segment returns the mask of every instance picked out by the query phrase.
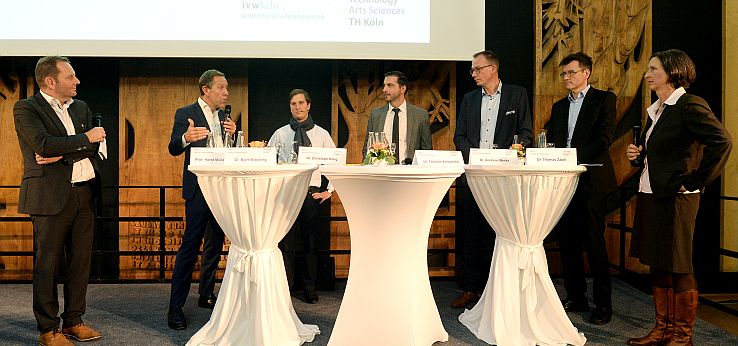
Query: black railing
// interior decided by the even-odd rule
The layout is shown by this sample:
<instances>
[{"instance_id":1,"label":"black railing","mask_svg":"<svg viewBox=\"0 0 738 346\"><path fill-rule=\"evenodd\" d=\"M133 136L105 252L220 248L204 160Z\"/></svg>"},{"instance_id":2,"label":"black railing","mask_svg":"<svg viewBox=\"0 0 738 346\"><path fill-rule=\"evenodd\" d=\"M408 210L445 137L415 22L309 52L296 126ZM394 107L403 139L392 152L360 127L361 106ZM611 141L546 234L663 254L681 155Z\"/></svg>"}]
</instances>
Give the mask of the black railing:
<instances>
[{"instance_id":1,"label":"black railing","mask_svg":"<svg viewBox=\"0 0 738 346\"><path fill-rule=\"evenodd\" d=\"M159 223L159 250L138 250L134 251L122 250L93 250L92 254L97 258L108 256L133 256L138 255L159 257L159 271L157 279L105 280L101 278L93 278L92 281L107 283L134 282L169 282L165 275L165 268L166 256L176 255L176 251L166 250L166 221L182 221L182 216L166 216L166 191L172 189L180 189L182 186L108 186L104 189L159 189L159 216L101 216L99 211L96 220L100 222L118 222L153 221ZM611 223L607 226L619 229L619 264L610 264L611 268L618 270L621 277L635 286L643 286L642 282L633 282L638 279L639 274L626 268L626 234L632 232L631 228L627 226L627 203L635 193L635 189L631 187L624 187L619 189L619 203L620 223ZM700 297L700 302L731 314L738 316L738 311L722 304L704 297ZM0 216L0 224L11 222L31 222L30 216ZM19 256L23 257L34 256L34 251L0 251L0 256ZM738 259L738 252L720 247L718 250L720 255ZM428 254L448 254L457 253L457 249L428 249ZM328 250L328 255L350 255L350 250ZM433 220L455 220L457 216L435 216ZM347 221L346 217L331 216L330 221ZM738 197L720 196L721 200L738 201ZM0 189L16 189L20 186L0 186ZM12 280L7 282L30 282L30 280ZM100 201L98 201L98 211L102 210ZM547 251L558 251L558 249L552 248ZM224 250L223 254L228 254Z\"/></svg>"},{"instance_id":2,"label":"black railing","mask_svg":"<svg viewBox=\"0 0 738 346\"><path fill-rule=\"evenodd\" d=\"M627 226L626 222L627 218L627 210L626 205L632 196L636 193L636 189L632 187L624 187L619 189L619 199L620 203L619 211L620 223L609 223L608 226L619 229L619 264L610 264L610 267L618 270L622 278L632 285L643 289L646 287L637 273L628 269L625 264L626 262L626 233L632 233L632 228ZM699 301L704 304L738 317L738 310L737 310L726 305L733 304L732 301L723 302L714 300L704 295L699 297ZM720 247L717 254L728 257L738 259L738 252ZM720 200L738 201L738 197L728 196L718 196Z\"/></svg>"},{"instance_id":3,"label":"black railing","mask_svg":"<svg viewBox=\"0 0 738 346\"><path fill-rule=\"evenodd\" d=\"M93 258L99 259L106 256L120 257L125 256L159 256L159 268L158 279L103 279L99 273L97 277L91 276L91 281L101 283L120 283L133 282L137 283L150 282L170 282L171 278L167 280L165 267L166 257L176 255L177 251L166 250L166 222L183 220L182 216L166 216L166 191L172 189L181 189L181 186L168 186L148 185L125 186L113 185L102 188L120 191L120 189L159 189L159 216L102 216L102 201L98 200L96 207L97 211L96 222L97 228L101 222L115 223L143 221L158 222L159 230L159 250L107 250L93 249L92 254ZM21 257L30 257L35 255L34 251L0 251L0 256ZM30 222L31 218L27 216L0 216L0 224L12 222ZM456 249L428 249L428 254L448 254L455 253ZM350 255L350 250L335 249L321 252L331 255ZM435 216L433 220L455 220L457 216ZM331 216L329 221L347 221L347 217ZM6 283L30 283L32 280L5 280ZM0 189L19 189L19 186L0 185ZM223 251L221 255L227 255L227 251ZM449 188L454 189L455 185Z\"/></svg>"}]
</instances>

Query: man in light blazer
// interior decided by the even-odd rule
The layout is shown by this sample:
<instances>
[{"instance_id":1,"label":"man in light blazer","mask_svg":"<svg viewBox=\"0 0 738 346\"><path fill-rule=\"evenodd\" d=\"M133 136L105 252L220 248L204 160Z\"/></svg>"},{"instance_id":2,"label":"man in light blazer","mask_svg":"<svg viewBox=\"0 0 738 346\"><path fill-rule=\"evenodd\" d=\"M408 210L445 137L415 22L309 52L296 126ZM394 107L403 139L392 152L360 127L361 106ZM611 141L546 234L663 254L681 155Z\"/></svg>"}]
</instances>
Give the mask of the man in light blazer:
<instances>
[{"instance_id":1,"label":"man in light blazer","mask_svg":"<svg viewBox=\"0 0 738 346\"><path fill-rule=\"evenodd\" d=\"M470 148L509 148L513 143L514 136L518 135L518 143L526 146L532 142L532 121L529 108L527 92L525 88L509 84L503 84L499 78L499 57L491 51L483 51L474 54L470 73L479 88L465 94L457 118L454 142L457 149L462 152L465 162L469 162ZM494 232L486 221L465 181L464 175L456 189L463 194L463 230L462 293L451 305L455 308L462 308L477 302L480 297L488 278L495 238Z\"/></svg>"},{"instance_id":2,"label":"man in light blazer","mask_svg":"<svg viewBox=\"0 0 738 346\"><path fill-rule=\"evenodd\" d=\"M213 132L214 139L233 135L236 129L235 123L225 115L223 110L228 98L228 84L224 74L216 70L208 70L203 73L199 80L200 96L196 102L176 110L171 137L168 147L170 155L177 156L185 153L183 172L182 196L185 200L185 212L186 224L180 247L178 251L172 276L172 283L168 313L168 327L178 330L185 329L187 325L182 308L189 292L191 279L200 246L204 239L200 280L198 306L211 309L215 306L216 297L214 293L215 277L224 241L224 234L209 208L199 187L196 175L187 169L190 162L190 148L195 147L205 147L208 133Z\"/></svg>"},{"instance_id":3,"label":"man in light blazer","mask_svg":"<svg viewBox=\"0 0 738 346\"><path fill-rule=\"evenodd\" d=\"M578 162L584 164L596 164L602 166L591 166L581 175L574 197L554 230L558 237L567 296L562 302L566 311L590 311L586 295L587 289L582 252L586 250L593 281L593 297L595 308L589 321L598 325L609 323L612 315L611 292L611 282L608 257L604 236L607 195L616 189L617 185L609 150L615 129L616 97L612 92L595 89L587 82L592 70L592 59L583 52L567 55L559 64L564 86L570 94L553 104L550 119L544 127L548 130L547 139L558 147L576 148Z\"/></svg>"},{"instance_id":4,"label":"man in light blazer","mask_svg":"<svg viewBox=\"0 0 738 346\"><path fill-rule=\"evenodd\" d=\"M15 126L23 159L24 172L20 189L18 212L29 214L33 224L35 252L33 275L33 310L37 323L40 345L73 345L66 337L81 341L91 341L101 338L100 333L83 323L82 318L86 309L86 294L89 277L95 220L94 198L99 192L98 150L105 137L105 129L94 124L92 113L85 102L74 98L77 94L76 88L80 83L68 58L59 56L47 56L38 60L35 70L35 77L41 92L16 103L13 110ZM59 267L65 268L64 296L64 310L60 317L55 275ZM61 321L63 330L58 330Z\"/></svg>"},{"instance_id":5,"label":"man in light blazer","mask_svg":"<svg viewBox=\"0 0 738 346\"><path fill-rule=\"evenodd\" d=\"M432 150L432 141L428 119L428 112L405 101L408 80L404 73L397 71L390 71L385 74L383 88L384 96L388 104L382 107L372 110L370 118L367 124L367 129L364 143L367 142L369 132L384 132L390 142L395 143L397 163L403 163L408 164L412 162L415 150ZM367 146L364 146L362 157L366 155Z\"/></svg>"}]
</instances>

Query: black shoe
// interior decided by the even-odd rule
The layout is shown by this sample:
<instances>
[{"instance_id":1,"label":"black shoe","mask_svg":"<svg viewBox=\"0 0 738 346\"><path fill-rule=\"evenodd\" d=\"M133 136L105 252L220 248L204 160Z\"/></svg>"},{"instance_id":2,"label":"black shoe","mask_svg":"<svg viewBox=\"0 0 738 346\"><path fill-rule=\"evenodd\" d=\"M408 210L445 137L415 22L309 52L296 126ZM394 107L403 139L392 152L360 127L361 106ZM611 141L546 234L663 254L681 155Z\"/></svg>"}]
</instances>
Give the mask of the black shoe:
<instances>
[{"instance_id":1,"label":"black shoe","mask_svg":"<svg viewBox=\"0 0 738 346\"><path fill-rule=\"evenodd\" d=\"M591 324L598 325L602 325L606 324L610 322L612 318L612 309L608 307L596 307L593 311L589 321Z\"/></svg>"},{"instance_id":2,"label":"black shoe","mask_svg":"<svg viewBox=\"0 0 738 346\"><path fill-rule=\"evenodd\" d=\"M169 307L168 314L167 312L168 324L169 328L176 330L183 330L187 328L185 317L183 311L181 307Z\"/></svg>"},{"instance_id":3,"label":"black shoe","mask_svg":"<svg viewBox=\"0 0 738 346\"><path fill-rule=\"evenodd\" d=\"M215 295L211 294L210 296L206 297L200 296L198 300L198 306L202 308L206 308L213 309L215 305L217 298Z\"/></svg>"},{"instance_id":4,"label":"black shoe","mask_svg":"<svg viewBox=\"0 0 738 346\"><path fill-rule=\"evenodd\" d=\"M315 292L314 290L305 290L304 292L304 296L305 302L309 303L310 304L315 304L319 301L319 297L318 296Z\"/></svg>"},{"instance_id":5,"label":"black shoe","mask_svg":"<svg viewBox=\"0 0 738 346\"><path fill-rule=\"evenodd\" d=\"M585 312L589 311L589 306L586 297L575 298L571 298L567 296L562 302L563 307L566 312Z\"/></svg>"}]
</instances>

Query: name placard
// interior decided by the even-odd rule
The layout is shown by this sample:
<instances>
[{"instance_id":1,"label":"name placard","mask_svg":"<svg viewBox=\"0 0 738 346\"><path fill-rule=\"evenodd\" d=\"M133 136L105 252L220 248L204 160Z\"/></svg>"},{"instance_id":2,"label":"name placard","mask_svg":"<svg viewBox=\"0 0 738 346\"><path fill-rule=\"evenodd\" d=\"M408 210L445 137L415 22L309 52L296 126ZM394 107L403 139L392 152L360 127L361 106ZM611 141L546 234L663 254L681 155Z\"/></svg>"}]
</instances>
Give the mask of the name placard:
<instances>
[{"instance_id":1,"label":"name placard","mask_svg":"<svg viewBox=\"0 0 738 346\"><path fill-rule=\"evenodd\" d=\"M516 150L502 149L488 149L470 148L469 163L471 165L520 165Z\"/></svg>"},{"instance_id":2,"label":"name placard","mask_svg":"<svg viewBox=\"0 0 738 346\"><path fill-rule=\"evenodd\" d=\"M347 149L343 148L333 148L311 147L299 147L298 162L300 164L318 164L345 165L346 163Z\"/></svg>"},{"instance_id":3,"label":"name placard","mask_svg":"<svg viewBox=\"0 0 738 346\"><path fill-rule=\"evenodd\" d=\"M217 165L276 165L276 148L271 147L255 148L237 147L239 148L192 148L190 155L190 165L206 165L210 166Z\"/></svg>"},{"instance_id":4,"label":"name placard","mask_svg":"<svg viewBox=\"0 0 738 346\"><path fill-rule=\"evenodd\" d=\"M463 166L464 164L463 157L460 151L425 150L416 150L414 156L412 163L413 165L426 166L438 166L442 167L455 166Z\"/></svg>"},{"instance_id":5,"label":"name placard","mask_svg":"<svg viewBox=\"0 0 738 346\"><path fill-rule=\"evenodd\" d=\"M577 159L576 148L526 148L526 165L536 166L537 165L568 165L577 166Z\"/></svg>"}]
</instances>

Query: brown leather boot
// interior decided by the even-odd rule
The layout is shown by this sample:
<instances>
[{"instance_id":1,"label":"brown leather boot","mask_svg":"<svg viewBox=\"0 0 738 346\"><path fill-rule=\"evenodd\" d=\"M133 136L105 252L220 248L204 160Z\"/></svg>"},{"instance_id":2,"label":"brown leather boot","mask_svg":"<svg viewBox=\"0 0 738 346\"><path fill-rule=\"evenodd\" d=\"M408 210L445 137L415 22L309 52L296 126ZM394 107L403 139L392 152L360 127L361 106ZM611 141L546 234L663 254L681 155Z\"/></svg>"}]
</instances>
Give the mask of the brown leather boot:
<instances>
[{"instance_id":1,"label":"brown leather boot","mask_svg":"<svg viewBox=\"0 0 738 346\"><path fill-rule=\"evenodd\" d=\"M56 330L41 334L40 334L38 342L40 346L73 346L74 344L67 339L64 335L57 330Z\"/></svg>"},{"instance_id":2,"label":"brown leather boot","mask_svg":"<svg viewBox=\"0 0 738 346\"><path fill-rule=\"evenodd\" d=\"M655 305L655 313L656 324L650 332L645 337L639 338L632 338L627 340L627 345L638 346L654 346L666 344L671 341L673 330L674 305L673 290L670 288L665 288L653 286L653 297Z\"/></svg>"},{"instance_id":3,"label":"brown leather boot","mask_svg":"<svg viewBox=\"0 0 738 346\"><path fill-rule=\"evenodd\" d=\"M698 290L688 290L683 292L674 293L675 308L674 327L674 331L672 339L667 345L685 345L692 346L692 330L694 325L698 303Z\"/></svg>"}]
</instances>

